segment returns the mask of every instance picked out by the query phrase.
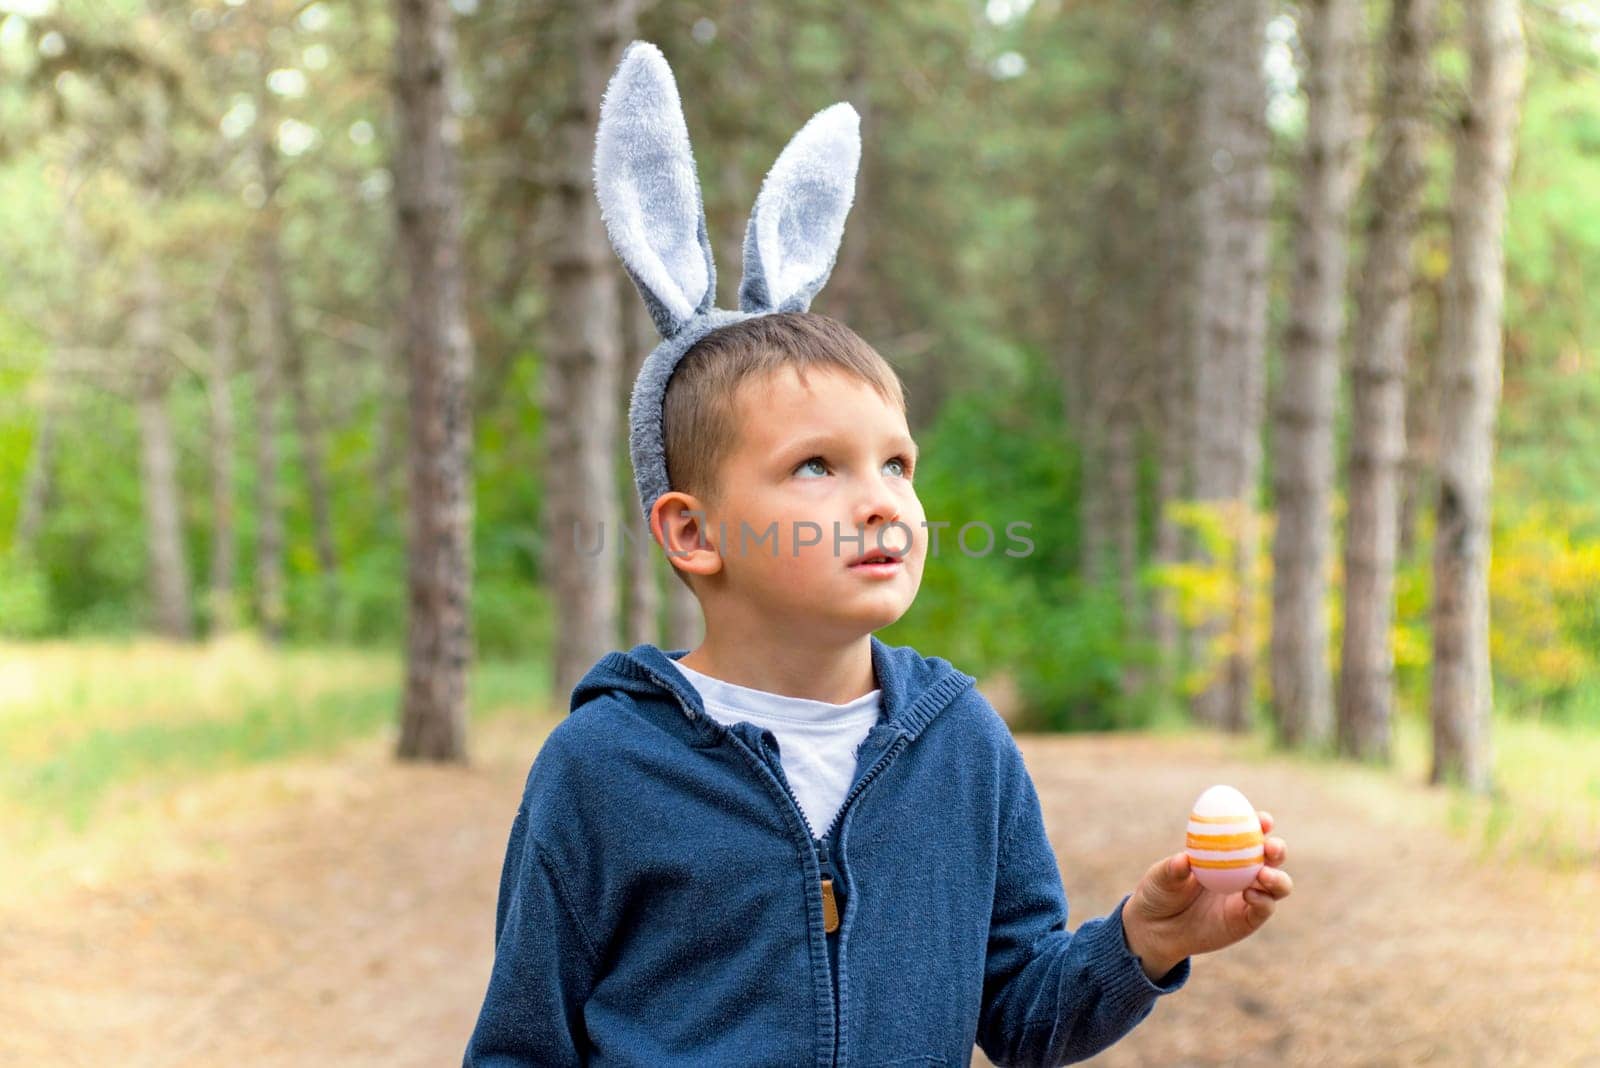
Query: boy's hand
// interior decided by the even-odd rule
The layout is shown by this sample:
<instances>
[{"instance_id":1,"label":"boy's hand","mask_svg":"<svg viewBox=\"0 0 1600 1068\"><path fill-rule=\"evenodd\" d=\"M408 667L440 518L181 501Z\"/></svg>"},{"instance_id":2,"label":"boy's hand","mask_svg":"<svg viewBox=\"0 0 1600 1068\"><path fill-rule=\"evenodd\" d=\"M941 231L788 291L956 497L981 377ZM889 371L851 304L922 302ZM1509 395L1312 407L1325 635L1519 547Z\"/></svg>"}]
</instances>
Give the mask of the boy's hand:
<instances>
[{"instance_id":1,"label":"boy's hand","mask_svg":"<svg viewBox=\"0 0 1600 1068\"><path fill-rule=\"evenodd\" d=\"M1151 866L1123 907L1122 918L1129 945L1152 980L1163 976L1186 957L1227 947L1255 932L1272 915L1276 902L1292 893L1292 878L1280 868L1287 850L1282 838L1266 837L1264 844L1265 863L1253 883L1242 891L1224 895L1205 889L1191 871L1187 852L1178 852ZM1258 810L1264 836L1274 823L1269 812Z\"/></svg>"}]
</instances>

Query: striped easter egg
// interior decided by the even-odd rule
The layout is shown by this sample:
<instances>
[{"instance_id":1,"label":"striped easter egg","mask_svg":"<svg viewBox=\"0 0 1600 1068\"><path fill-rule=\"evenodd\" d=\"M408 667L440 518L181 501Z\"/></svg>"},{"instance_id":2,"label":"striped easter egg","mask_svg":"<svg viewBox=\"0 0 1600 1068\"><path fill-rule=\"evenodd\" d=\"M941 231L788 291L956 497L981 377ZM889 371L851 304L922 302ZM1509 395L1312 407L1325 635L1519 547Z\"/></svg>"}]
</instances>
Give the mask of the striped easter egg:
<instances>
[{"instance_id":1,"label":"striped easter egg","mask_svg":"<svg viewBox=\"0 0 1600 1068\"><path fill-rule=\"evenodd\" d=\"M1194 804L1187 826L1186 848L1192 872L1204 887L1217 893L1235 893L1250 885L1264 862L1264 840L1259 817L1255 809L1240 791L1228 785L1214 785L1203 792Z\"/></svg>"}]
</instances>

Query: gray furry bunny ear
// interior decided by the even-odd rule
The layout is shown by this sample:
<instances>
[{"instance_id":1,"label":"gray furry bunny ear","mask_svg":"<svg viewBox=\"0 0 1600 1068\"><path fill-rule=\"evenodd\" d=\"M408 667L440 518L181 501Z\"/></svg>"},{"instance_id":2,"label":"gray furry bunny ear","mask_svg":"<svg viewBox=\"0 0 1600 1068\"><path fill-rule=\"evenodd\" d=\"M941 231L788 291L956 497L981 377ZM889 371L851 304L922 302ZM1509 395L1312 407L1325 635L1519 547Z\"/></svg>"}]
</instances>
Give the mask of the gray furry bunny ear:
<instances>
[{"instance_id":1,"label":"gray furry bunny ear","mask_svg":"<svg viewBox=\"0 0 1600 1068\"><path fill-rule=\"evenodd\" d=\"M805 311L830 274L842 239L845 218L852 204L861 152L859 115L851 105L841 101L814 115L786 146L766 176L751 215L744 244L744 268L740 291L740 309L752 313Z\"/></svg>"},{"instance_id":2,"label":"gray furry bunny ear","mask_svg":"<svg viewBox=\"0 0 1600 1068\"><path fill-rule=\"evenodd\" d=\"M652 44L637 40L628 46L602 97L594 162L595 187L609 239L643 298L662 337L673 337L687 321L711 308L715 295L715 271L698 177L676 83L663 54Z\"/></svg>"}]
</instances>

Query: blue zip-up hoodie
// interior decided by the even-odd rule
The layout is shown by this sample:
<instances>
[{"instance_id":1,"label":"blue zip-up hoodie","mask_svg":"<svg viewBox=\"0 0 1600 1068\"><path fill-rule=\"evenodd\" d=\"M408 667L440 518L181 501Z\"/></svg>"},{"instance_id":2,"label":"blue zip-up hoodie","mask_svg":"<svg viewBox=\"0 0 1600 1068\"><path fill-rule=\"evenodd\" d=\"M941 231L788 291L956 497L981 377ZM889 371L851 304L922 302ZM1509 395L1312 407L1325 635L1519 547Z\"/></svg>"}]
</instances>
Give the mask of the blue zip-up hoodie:
<instances>
[{"instance_id":1,"label":"blue zip-up hoodie","mask_svg":"<svg viewBox=\"0 0 1600 1068\"><path fill-rule=\"evenodd\" d=\"M784 777L775 735L748 722L720 725L673 663L688 650L667 652L647 643L604 655L572 691L570 714L553 729L533 763L511 833L499 891L495 957L483 1005L463 1062L471 1066L770 1066L828 1068L969 1064L974 1041L998 1065L1057 1065L1086 1058L1117 1041L1151 1012L1157 997L1186 985L1189 958L1152 983L1125 941L1120 908L1066 931L1067 901L1035 790L1008 727L967 676L945 660L871 637L871 656L882 699L882 718L859 747L855 781L831 826L818 836L808 824ZM823 877L830 877L838 923L828 932Z\"/></svg>"}]
</instances>

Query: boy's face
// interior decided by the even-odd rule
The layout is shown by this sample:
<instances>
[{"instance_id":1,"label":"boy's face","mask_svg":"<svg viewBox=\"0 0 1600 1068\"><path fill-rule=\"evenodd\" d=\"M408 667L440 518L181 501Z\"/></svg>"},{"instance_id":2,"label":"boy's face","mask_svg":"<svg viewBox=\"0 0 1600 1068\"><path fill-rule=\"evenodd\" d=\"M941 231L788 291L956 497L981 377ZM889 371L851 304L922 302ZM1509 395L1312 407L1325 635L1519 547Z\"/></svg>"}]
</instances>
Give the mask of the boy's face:
<instances>
[{"instance_id":1,"label":"boy's face","mask_svg":"<svg viewBox=\"0 0 1600 1068\"><path fill-rule=\"evenodd\" d=\"M714 582L715 597L735 599L741 615L782 630L800 624L813 633L819 625L846 639L889 625L905 613L919 589L926 548L925 516L911 479L916 450L903 414L864 381L831 369L808 369L806 384L787 366L761 380L746 380L735 397L740 437L721 467L720 507L709 511L703 538L721 548L721 566ZM880 545L896 562L886 568L852 567L863 554L880 553Z\"/></svg>"}]
</instances>

